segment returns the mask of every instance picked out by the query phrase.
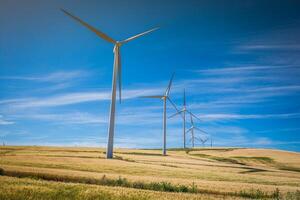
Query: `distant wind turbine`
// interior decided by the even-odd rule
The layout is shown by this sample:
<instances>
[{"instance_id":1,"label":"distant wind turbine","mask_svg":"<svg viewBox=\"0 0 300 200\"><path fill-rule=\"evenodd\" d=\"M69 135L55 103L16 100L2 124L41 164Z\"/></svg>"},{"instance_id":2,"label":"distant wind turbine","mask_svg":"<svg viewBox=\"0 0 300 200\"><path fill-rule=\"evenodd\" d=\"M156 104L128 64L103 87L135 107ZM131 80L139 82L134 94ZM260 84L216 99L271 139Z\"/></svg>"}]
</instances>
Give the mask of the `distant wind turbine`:
<instances>
[{"instance_id":1,"label":"distant wind turbine","mask_svg":"<svg viewBox=\"0 0 300 200\"><path fill-rule=\"evenodd\" d=\"M79 18L73 15L67 11L63 9L60 10L75 20L93 32L98 36L110 43L114 44L113 53L114 51L114 62L113 71L112 82L111 103L110 110L109 123L108 136L107 153L106 157L109 158L113 158L113 142L114 138L115 118L115 114L116 92L117 82L118 80L119 94L119 99L121 103L121 73L122 69L121 66L120 47L124 44L135 39L153 31L159 28L154 28L145 32L136 35L128 38L124 40L120 41L115 40L110 37L101 31L95 28L83 21Z\"/></svg>"},{"instance_id":2,"label":"distant wind turbine","mask_svg":"<svg viewBox=\"0 0 300 200\"><path fill-rule=\"evenodd\" d=\"M172 83L174 77L174 73L173 73L168 85L168 86L164 94L162 95L146 96L142 96L142 98L151 98L162 99L163 101L163 155L166 155L166 107L167 99L170 102L177 111L178 113L179 111L176 106L169 97L169 95Z\"/></svg>"},{"instance_id":3,"label":"distant wind turbine","mask_svg":"<svg viewBox=\"0 0 300 200\"><path fill-rule=\"evenodd\" d=\"M170 118L174 117L175 116L180 114L182 116L183 120L183 147L186 148L186 113L188 113L197 119L200 120L200 119L188 110L186 106L186 95L185 90L184 88L183 99L183 107L181 111L177 112L169 117Z\"/></svg>"},{"instance_id":4,"label":"distant wind turbine","mask_svg":"<svg viewBox=\"0 0 300 200\"><path fill-rule=\"evenodd\" d=\"M200 140L202 142L201 138L199 139L196 137L195 136L194 130L196 130L205 134L207 135L209 134L195 126L193 118L193 117L197 118L196 117L192 112L188 112L190 113L190 119L191 127L186 131L188 132L186 133L191 132L191 140L189 140L193 143L192 144L193 149L195 145L195 139ZM197 119L199 119L198 117Z\"/></svg>"},{"instance_id":5,"label":"distant wind turbine","mask_svg":"<svg viewBox=\"0 0 300 200\"><path fill-rule=\"evenodd\" d=\"M208 141L208 137L204 136L206 137L201 137L200 135L199 139L201 142L203 147L204 147L206 142Z\"/></svg>"}]
</instances>

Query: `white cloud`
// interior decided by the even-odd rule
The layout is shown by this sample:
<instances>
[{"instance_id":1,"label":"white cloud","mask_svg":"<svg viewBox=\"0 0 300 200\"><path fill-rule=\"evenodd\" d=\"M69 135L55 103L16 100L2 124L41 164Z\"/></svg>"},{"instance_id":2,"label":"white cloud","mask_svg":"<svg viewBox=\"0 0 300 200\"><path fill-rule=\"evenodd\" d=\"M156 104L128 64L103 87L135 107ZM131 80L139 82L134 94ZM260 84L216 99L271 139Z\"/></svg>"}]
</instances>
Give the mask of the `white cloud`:
<instances>
[{"instance_id":1,"label":"white cloud","mask_svg":"<svg viewBox=\"0 0 300 200\"><path fill-rule=\"evenodd\" d=\"M110 98L109 92L83 92L79 93L69 93L50 97L44 98L31 98L27 101L22 101L24 102L12 104L12 107L17 108L22 108L43 107L51 107L67 105L81 103L94 101L109 100Z\"/></svg>"},{"instance_id":2,"label":"white cloud","mask_svg":"<svg viewBox=\"0 0 300 200\"><path fill-rule=\"evenodd\" d=\"M30 114L14 116L14 117L19 118L26 119L30 119L43 121L47 121L54 122L60 124L102 124L107 122L105 118L100 116L101 115L94 115L89 113L77 112L71 112L73 113L61 114Z\"/></svg>"},{"instance_id":3,"label":"white cloud","mask_svg":"<svg viewBox=\"0 0 300 200\"><path fill-rule=\"evenodd\" d=\"M0 77L0 79L19 80L31 81L44 82L51 82L55 83L60 82L64 82L87 76L89 74L85 71L79 70L75 71L61 71L50 73L45 75L29 76L6 76Z\"/></svg>"},{"instance_id":4,"label":"white cloud","mask_svg":"<svg viewBox=\"0 0 300 200\"><path fill-rule=\"evenodd\" d=\"M252 72L257 72L262 71L260 72L265 72L265 70L280 70L293 68L297 68L299 66L295 65L270 65L266 66L262 65L253 65L251 66L245 66L229 67L225 67L210 69L205 69L195 71L201 73L199 74L213 75L217 75L238 74Z\"/></svg>"},{"instance_id":5,"label":"white cloud","mask_svg":"<svg viewBox=\"0 0 300 200\"><path fill-rule=\"evenodd\" d=\"M1 114L0 116L0 125L10 125L16 123L12 121L9 121L5 119L4 118Z\"/></svg>"},{"instance_id":6,"label":"white cloud","mask_svg":"<svg viewBox=\"0 0 300 200\"><path fill-rule=\"evenodd\" d=\"M197 115L202 117L200 118L203 120L228 120L247 119L265 119L284 118L298 118L300 117L300 113L287 113L283 114L255 114L251 115L243 114L201 114Z\"/></svg>"},{"instance_id":7,"label":"white cloud","mask_svg":"<svg viewBox=\"0 0 300 200\"><path fill-rule=\"evenodd\" d=\"M68 105L95 101L103 101L110 100L111 98L111 92L109 91L106 91L102 92L87 92L67 93L50 97L40 98L29 98L27 99L23 98L19 100L17 99L12 99L2 100L2 102L8 104L8 106L15 108L25 108L48 107L52 107ZM125 90L123 90L122 97L122 99L130 99L145 95L157 94L160 90L156 89L150 89L152 88L148 89Z\"/></svg>"},{"instance_id":8,"label":"white cloud","mask_svg":"<svg viewBox=\"0 0 300 200\"><path fill-rule=\"evenodd\" d=\"M295 50L300 50L300 45L296 44L254 44L252 45L243 45L239 47L239 49L244 50L290 50L288 51Z\"/></svg>"}]
</instances>

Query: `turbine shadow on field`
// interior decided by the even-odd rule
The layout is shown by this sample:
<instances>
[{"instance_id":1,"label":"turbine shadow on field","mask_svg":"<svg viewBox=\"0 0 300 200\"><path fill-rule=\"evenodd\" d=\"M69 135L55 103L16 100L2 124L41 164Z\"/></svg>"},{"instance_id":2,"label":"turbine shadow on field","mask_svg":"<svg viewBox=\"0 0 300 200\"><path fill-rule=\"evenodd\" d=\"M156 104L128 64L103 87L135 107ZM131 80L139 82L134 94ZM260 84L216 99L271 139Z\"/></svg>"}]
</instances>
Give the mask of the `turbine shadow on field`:
<instances>
[{"instance_id":1,"label":"turbine shadow on field","mask_svg":"<svg viewBox=\"0 0 300 200\"><path fill-rule=\"evenodd\" d=\"M240 172L238 173L245 174L249 173L264 172L270 172L270 170L261 169L255 168L249 168L247 169L251 169L250 170L242 172Z\"/></svg>"},{"instance_id":2,"label":"turbine shadow on field","mask_svg":"<svg viewBox=\"0 0 300 200\"><path fill-rule=\"evenodd\" d=\"M120 154L136 155L151 156L166 156L168 155L163 155L159 153L151 153L137 152L114 152Z\"/></svg>"}]
</instances>

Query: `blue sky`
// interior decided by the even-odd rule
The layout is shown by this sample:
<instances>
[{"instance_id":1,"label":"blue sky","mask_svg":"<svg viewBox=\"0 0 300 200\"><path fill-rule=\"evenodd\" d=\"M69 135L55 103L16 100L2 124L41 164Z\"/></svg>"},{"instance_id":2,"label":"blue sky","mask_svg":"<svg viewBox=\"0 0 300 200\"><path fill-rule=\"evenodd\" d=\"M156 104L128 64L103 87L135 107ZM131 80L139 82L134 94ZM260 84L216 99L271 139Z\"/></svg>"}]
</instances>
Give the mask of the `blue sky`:
<instances>
[{"instance_id":1,"label":"blue sky","mask_svg":"<svg viewBox=\"0 0 300 200\"><path fill-rule=\"evenodd\" d=\"M233 1L170 1L139 1L135 0L127 1L116 0L110 1L78 1L0 0L0 141L13 145L105 146L107 139L107 131L113 58L112 45L103 40L62 13L59 8L63 7L116 40L121 40L159 25L159 30L122 46L123 82L123 103L117 105L117 119L115 141L116 147L145 148L160 148L162 141L162 102L155 99L140 99L139 96L162 94L165 90L172 72L176 73L170 96L180 109L182 102L183 89L186 89L188 107L202 120L197 122L197 126L211 134L215 146L232 146L273 148L300 151L300 78L300 5L299 1L263 1L259 0ZM182 122L179 117L168 120L167 147L182 147ZM174 109L168 104L168 115L174 114Z\"/></svg>"}]
</instances>

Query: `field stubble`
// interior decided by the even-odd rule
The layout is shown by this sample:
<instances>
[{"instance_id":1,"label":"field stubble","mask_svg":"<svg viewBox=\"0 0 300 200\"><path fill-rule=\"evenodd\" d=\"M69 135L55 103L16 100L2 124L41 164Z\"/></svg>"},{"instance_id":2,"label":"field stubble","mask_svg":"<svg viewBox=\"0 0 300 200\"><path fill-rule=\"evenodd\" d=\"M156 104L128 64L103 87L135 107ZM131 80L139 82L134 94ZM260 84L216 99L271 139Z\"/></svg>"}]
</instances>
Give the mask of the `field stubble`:
<instances>
[{"instance_id":1,"label":"field stubble","mask_svg":"<svg viewBox=\"0 0 300 200\"><path fill-rule=\"evenodd\" d=\"M198 149L186 151L175 149L169 152L168 156L160 156L160 150L117 149L114 160L104 160L104 149L87 148L39 147L0 147L0 167L5 171L6 175L14 176L24 174L20 177L31 177L31 179L2 176L0 182L5 182L5 191L1 191L1 195L10 195L13 200L13 193L28 195L34 195L38 198L40 194L36 189L41 187L48 192L48 199L55 199L54 195L71 195L67 193L72 190L75 195L74 199L81 197L85 199L101 199L103 195L108 199L154 199L159 196L168 199L214 199L227 197L236 198L251 198L262 197L266 198L277 197L293 199L299 198L300 182L300 174L298 170L300 165L300 155L297 153L281 151L260 149L236 149L232 148L216 149ZM104 176L109 180L113 181L123 180L110 185L101 183L87 186L88 183L77 181L82 179L89 180L101 180ZM60 182L54 182L42 177L46 176L56 176L61 178ZM123 194L113 194L114 189L110 186L122 186L117 191L127 191ZM65 192L56 193L58 188L65 188ZM92 196L96 190L100 196ZM73 181L62 181L71 177ZM193 187L197 188L197 192L193 192ZM137 188L138 182L140 189L131 189ZM32 180L34 179L45 179L43 180ZM130 195L126 197L125 193Z\"/></svg>"}]
</instances>

